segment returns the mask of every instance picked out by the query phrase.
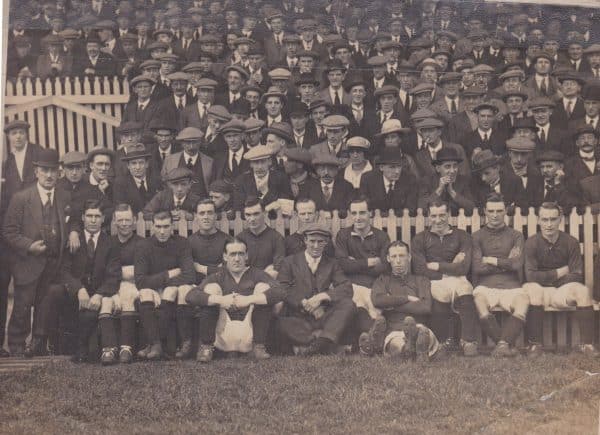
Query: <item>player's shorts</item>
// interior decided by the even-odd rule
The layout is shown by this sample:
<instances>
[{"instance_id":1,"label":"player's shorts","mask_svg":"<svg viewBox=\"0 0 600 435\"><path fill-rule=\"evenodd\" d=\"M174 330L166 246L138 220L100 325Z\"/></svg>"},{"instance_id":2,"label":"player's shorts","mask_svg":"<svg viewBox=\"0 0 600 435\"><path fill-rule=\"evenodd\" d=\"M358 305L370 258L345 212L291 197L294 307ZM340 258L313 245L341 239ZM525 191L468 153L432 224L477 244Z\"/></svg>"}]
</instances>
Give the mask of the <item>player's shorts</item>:
<instances>
[{"instance_id":1,"label":"player's shorts","mask_svg":"<svg viewBox=\"0 0 600 435\"><path fill-rule=\"evenodd\" d=\"M491 288L484 286L477 286L473 292L473 297L484 298L489 311L499 308L507 312L512 312L514 309L514 301L516 297L523 296L527 296L527 292L523 288L503 289Z\"/></svg>"},{"instance_id":2,"label":"player's shorts","mask_svg":"<svg viewBox=\"0 0 600 435\"><path fill-rule=\"evenodd\" d=\"M433 332L428 328L424 325L419 323L417 327L420 333L424 333L428 334L430 339L429 342L430 343L428 352L428 356L431 357L438 351L439 347L439 342L437 338ZM383 351L384 355L387 355L387 348L389 344L392 340L396 340L401 344L402 350L406 345L406 336L404 331L392 331L384 338L384 346Z\"/></svg>"},{"instance_id":3,"label":"player's shorts","mask_svg":"<svg viewBox=\"0 0 600 435\"><path fill-rule=\"evenodd\" d=\"M473 293L473 288L471 284L465 276L451 276L445 275L439 280L431 280L431 293L433 298L438 301L444 303L452 303L458 296L469 295Z\"/></svg>"},{"instance_id":4,"label":"player's shorts","mask_svg":"<svg viewBox=\"0 0 600 435\"><path fill-rule=\"evenodd\" d=\"M573 308L573 303L569 304L569 301L573 301L575 292L587 292L591 296L591 292L584 284L576 282L570 282L558 287L544 287L537 283L525 283L523 288L528 294L532 303L538 303L541 294L544 308L566 309Z\"/></svg>"}]
</instances>

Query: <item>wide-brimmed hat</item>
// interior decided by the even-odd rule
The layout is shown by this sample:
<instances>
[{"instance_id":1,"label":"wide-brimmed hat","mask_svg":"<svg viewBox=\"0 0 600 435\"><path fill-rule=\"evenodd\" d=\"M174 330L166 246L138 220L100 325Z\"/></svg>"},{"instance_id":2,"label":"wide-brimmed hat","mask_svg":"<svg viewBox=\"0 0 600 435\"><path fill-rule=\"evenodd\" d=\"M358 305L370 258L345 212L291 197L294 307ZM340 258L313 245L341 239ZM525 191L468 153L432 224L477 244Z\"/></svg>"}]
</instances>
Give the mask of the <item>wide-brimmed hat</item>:
<instances>
[{"instance_id":1,"label":"wide-brimmed hat","mask_svg":"<svg viewBox=\"0 0 600 435\"><path fill-rule=\"evenodd\" d=\"M411 130L408 128L403 127L401 121L397 119L387 119L383 124L380 132L373 135L376 137L382 137L388 134L394 133L395 132L403 134L409 133Z\"/></svg>"},{"instance_id":2,"label":"wide-brimmed hat","mask_svg":"<svg viewBox=\"0 0 600 435\"><path fill-rule=\"evenodd\" d=\"M131 144L133 145L126 146L126 154L120 158L123 161L128 161L143 158L147 159L151 157L151 154L146 149L143 143Z\"/></svg>"}]
</instances>

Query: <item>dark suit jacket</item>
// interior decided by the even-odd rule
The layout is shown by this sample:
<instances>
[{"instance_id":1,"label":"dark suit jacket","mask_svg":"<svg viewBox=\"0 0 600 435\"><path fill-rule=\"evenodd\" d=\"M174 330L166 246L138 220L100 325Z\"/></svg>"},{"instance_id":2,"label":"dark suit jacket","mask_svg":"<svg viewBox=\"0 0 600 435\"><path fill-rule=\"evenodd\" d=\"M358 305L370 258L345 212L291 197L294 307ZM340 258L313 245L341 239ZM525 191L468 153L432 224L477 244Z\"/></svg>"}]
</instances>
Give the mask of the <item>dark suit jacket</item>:
<instances>
[{"instance_id":1,"label":"dark suit jacket","mask_svg":"<svg viewBox=\"0 0 600 435\"><path fill-rule=\"evenodd\" d=\"M117 245L112 244L110 236L102 232L100 232L94 254L93 259L89 259L87 248L87 241L83 232L79 234L80 242L80 248L73 253L65 256L65 260L61 272L62 280L67 290L72 297L76 297L79 289L85 288L90 296L97 294L108 297L112 296L118 292L121 279L121 268L119 251ZM88 271L88 261L92 262L91 266Z\"/></svg>"},{"instance_id":2,"label":"dark suit jacket","mask_svg":"<svg viewBox=\"0 0 600 435\"><path fill-rule=\"evenodd\" d=\"M183 43L181 39L176 41L172 45L173 53L179 57L179 61L183 64L196 61L199 59L199 55L201 51L200 44L198 40L192 40L186 50L183 49Z\"/></svg>"},{"instance_id":3,"label":"dark suit jacket","mask_svg":"<svg viewBox=\"0 0 600 435\"><path fill-rule=\"evenodd\" d=\"M101 202L105 215L105 219L104 226L110 226L114 204L113 201L113 186L112 181L104 194L97 186L90 184L89 179L89 175L84 175L84 179L80 183L77 193L73 192L70 206L71 204L71 210L70 214L71 218L69 222L69 231L78 231L83 229L83 223L81 217L83 213L84 204L88 200L96 200Z\"/></svg>"},{"instance_id":4,"label":"dark suit jacket","mask_svg":"<svg viewBox=\"0 0 600 435\"><path fill-rule=\"evenodd\" d=\"M428 178L436 175L437 174L432 163L431 154L425 145L421 150L417 151L414 157L418 176ZM459 165L459 173L465 177L470 178L471 174L470 166L463 148L461 145L454 143L442 141L442 147L454 148L463 160Z\"/></svg>"},{"instance_id":5,"label":"dark suit jacket","mask_svg":"<svg viewBox=\"0 0 600 435\"><path fill-rule=\"evenodd\" d=\"M202 153L199 153L195 165L191 169L193 173L192 180L193 181L192 192L201 197L208 197L208 188L210 184L215 178L216 173L215 168L215 161L210 157ZM178 167L187 167L183 150L181 152L167 156L163 165L162 172L162 177L164 180L170 171Z\"/></svg>"},{"instance_id":6,"label":"dark suit jacket","mask_svg":"<svg viewBox=\"0 0 600 435\"><path fill-rule=\"evenodd\" d=\"M206 112L203 117L200 117L198 106L198 104L188 104L184 109L181 117L182 121L182 128L189 127L195 127L205 131L208 125L208 118Z\"/></svg>"},{"instance_id":7,"label":"dark suit jacket","mask_svg":"<svg viewBox=\"0 0 600 435\"><path fill-rule=\"evenodd\" d=\"M175 210L175 204L172 191L168 187L157 193L155 195L146 205L143 210L144 218L149 219L155 214L162 211L170 211ZM196 194L190 191L181 205L181 210L194 214L196 205L202 198Z\"/></svg>"},{"instance_id":8,"label":"dark suit jacket","mask_svg":"<svg viewBox=\"0 0 600 435\"><path fill-rule=\"evenodd\" d=\"M256 197L260 198L262 206L266 206L280 198L285 199L293 199L289 178L282 172L278 170L271 170L269 175L267 195L261 196L258 191L253 173L249 171L242 174L236 179L234 185L233 204L234 210L243 210L246 199Z\"/></svg>"},{"instance_id":9,"label":"dark suit jacket","mask_svg":"<svg viewBox=\"0 0 600 435\"><path fill-rule=\"evenodd\" d=\"M112 76L117 75L117 64L114 58L110 55L101 51L95 66L93 66L88 56L81 57L74 60L73 67L73 75L80 76L85 76L85 69L91 68L95 70L94 76Z\"/></svg>"},{"instance_id":10,"label":"dark suit jacket","mask_svg":"<svg viewBox=\"0 0 600 435\"><path fill-rule=\"evenodd\" d=\"M523 188L521 181L515 176L510 176L510 174L500 174L500 193L502 194L505 203L507 207L517 205L522 207L524 204L516 204L520 190ZM488 195L494 191L488 184L484 184L479 178L473 182L472 190L474 195L476 206L481 208L485 207L485 203Z\"/></svg>"},{"instance_id":11,"label":"dark suit jacket","mask_svg":"<svg viewBox=\"0 0 600 435\"><path fill-rule=\"evenodd\" d=\"M582 199L582 193L580 189L580 180L600 174L600 152L596 152L596 165L593 173L578 154L572 156L565 161L564 168L566 185L569 191L575 196ZM600 192L600 185L596 187Z\"/></svg>"},{"instance_id":12,"label":"dark suit jacket","mask_svg":"<svg viewBox=\"0 0 600 435\"><path fill-rule=\"evenodd\" d=\"M312 273L305 258L305 250L284 259L281 265L278 276L278 280L286 290L287 296L285 302L292 310L301 311L302 309L301 301L306 298L309 298L321 292L326 292L330 297L333 302L343 299L352 297L353 292L351 283L345 275L335 258L328 257L324 255L321 258L315 274Z\"/></svg>"},{"instance_id":13,"label":"dark suit jacket","mask_svg":"<svg viewBox=\"0 0 600 435\"><path fill-rule=\"evenodd\" d=\"M552 98L557 92L559 90L558 83L553 76L548 77L548 87L547 92L545 95L538 86L535 77L535 72L524 82L523 87L534 90L534 95L538 97L541 96L546 96Z\"/></svg>"},{"instance_id":14,"label":"dark suit jacket","mask_svg":"<svg viewBox=\"0 0 600 435\"><path fill-rule=\"evenodd\" d=\"M600 186L600 175L596 175L594 176L585 178L580 181L581 195L582 201L582 205L590 205L592 208L592 212L596 214L600 212L600 189L597 187ZM600 276L599 274L594 276Z\"/></svg>"},{"instance_id":15,"label":"dark suit jacket","mask_svg":"<svg viewBox=\"0 0 600 435\"><path fill-rule=\"evenodd\" d=\"M70 76L73 65L73 58L69 55L65 55L61 53L58 58L58 62L62 64L62 69L60 72L56 69L51 67L51 59L49 54L45 54L38 57L36 67L37 74L43 81L47 78L59 77L63 77Z\"/></svg>"},{"instance_id":16,"label":"dark suit jacket","mask_svg":"<svg viewBox=\"0 0 600 435\"><path fill-rule=\"evenodd\" d=\"M501 177L513 179L517 181L515 185L516 190L515 195L515 206L521 207L522 210L526 211L530 207L535 207L533 200L541 188L543 193L543 179L538 169L533 161L528 164L527 171L527 186L525 187L521 178L516 175L509 162L507 160L501 169Z\"/></svg>"},{"instance_id":17,"label":"dark suit jacket","mask_svg":"<svg viewBox=\"0 0 600 435\"><path fill-rule=\"evenodd\" d=\"M461 208L464 209L466 214L470 214L474 208L475 204L469 180L465 177L459 174L453 186L457 194L456 198L451 197L445 189L440 199L449 204L452 214L456 215ZM418 207L426 210L431 199L437 196L435 192L439 184L439 176L433 176L420 185L419 190Z\"/></svg>"},{"instance_id":18,"label":"dark suit jacket","mask_svg":"<svg viewBox=\"0 0 600 435\"><path fill-rule=\"evenodd\" d=\"M444 136L451 142L457 143L462 145L465 144L465 138L474 131L467 113L463 111L453 117L446 127L444 132Z\"/></svg>"},{"instance_id":19,"label":"dark suit jacket","mask_svg":"<svg viewBox=\"0 0 600 435\"><path fill-rule=\"evenodd\" d=\"M134 121L142 124L144 132L150 132L150 124L155 119L161 119L165 114L162 112L163 108L157 101L151 98L145 107L143 111L139 112L137 99L131 100L126 106L122 116L122 121L127 122Z\"/></svg>"},{"instance_id":20,"label":"dark suit jacket","mask_svg":"<svg viewBox=\"0 0 600 435\"><path fill-rule=\"evenodd\" d=\"M488 140L484 142L479 134L478 130L475 130L466 136L463 143L467 157L470 161L473 153L473 150L479 147L481 150L488 149L492 151L495 155L502 156L506 154L506 143L507 137L500 131L493 127L491 134L488 136Z\"/></svg>"},{"instance_id":21,"label":"dark suit jacket","mask_svg":"<svg viewBox=\"0 0 600 435\"><path fill-rule=\"evenodd\" d=\"M39 277L47 263L47 256L42 254L37 256L31 255L28 251L31 244L35 241L44 239L42 232L43 225L42 208L42 203L36 183L16 193L11 200L3 221L2 232L2 238L12 250L10 261L12 275L17 285L21 285L31 283ZM63 190L55 189L53 201L58 216L59 232L58 238L59 254L59 263L62 261L68 236L66 226L67 222L66 211L71 196Z\"/></svg>"},{"instance_id":22,"label":"dark suit jacket","mask_svg":"<svg viewBox=\"0 0 600 435\"><path fill-rule=\"evenodd\" d=\"M550 120L551 125L555 125L565 130L569 127L569 123L576 120L583 118L585 115L585 110L583 104L583 100L578 96L572 112L570 116L565 109L564 104L562 98L557 101L552 114Z\"/></svg>"},{"instance_id":23,"label":"dark suit jacket","mask_svg":"<svg viewBox=\"0 0 600 435\"><path fill-rule=\"evenodd\" d=\"M349 207L350 202L355 196L355 192L351 183L345 180L339 178L335 180L331 196L329 201L326 201L321 188L321 184L319 180L310 177L301 188L298 197L306 197L315 201L317 210L331 211L336 210L345 216Z\"/></svg>"},{"instance_id":24,"label":"dark suit jacket","mask_svg":"<svg viewBox=\"0 0 600 435\"><path fill-rule=\"evenodd\" d=\"M113 190L114 192L113 199L115 204L125 203L130 205L135 215L137 215L154 196L160 188L160 183L154 178L147 176L146 179L146 184L147 192L143 195L139 190L135 181L132 175L129 174L125 176L120 176L115 179Z\"/></svg>"},{"instance_id":25,"label":"dark suit jacket","mask_svg":"<svg viewBox=\"0 0 600 435\"><path fill-rule=\"evenodd\" d=\"M216 155L214 159L214 167L215 179L224 179L233 183L241 175L246 172L250 170L249 161L243 158L242 159L236 171L232 172L229 167L229 152L224 152Z\"/></svg>"},{"instance_id":26,"label":"dark suit jacket","mask_svg":"<svg viewBox=\"0 0 600 435\"><path fill-rule=\"evenodd\" d=\"M14 156L7 148L8 158L3 162L2 175L1 197L0 206L0 219L4 214L8 206L10 200L14 194L25 187L29 186L37 181L34 171L34 167L33 162L37 160L38 153L43 149L38 144L29 143L26 150L23 168L23 178L20 177Z\"/></svg>"},{"instance_id":27,"label":"dark suit jacket","mask_svg":"<svg viewBox=\"0 0 600 435\"><path fill-rule=\"evenodd\" d=\"M567 130L551 123L550 124L545 143L540 140L539 135L536 135L535 141L536 143L536 151L549 150L554 150L562 152L567 157L572 154L571 148L572 146L572 139Z\"/></svg>"},{"instance_id":28,"label":"dark suit jacket","mask_svg":"<svg viewBox=\"0 0 600 435\"><path fill-rule=\"evenodd\" d=\"M387 211L392 208L396 214L403 213L403 209L408 209L412 212L416 211L417 205L418 184L416 178L407 170L403 169L399 180L394 183L394 188L391 192L386 193L382 171L375 169L364 174L361 178L360 192L368 199L369 209L376 210Z\"/></svg>"}]
</instances>

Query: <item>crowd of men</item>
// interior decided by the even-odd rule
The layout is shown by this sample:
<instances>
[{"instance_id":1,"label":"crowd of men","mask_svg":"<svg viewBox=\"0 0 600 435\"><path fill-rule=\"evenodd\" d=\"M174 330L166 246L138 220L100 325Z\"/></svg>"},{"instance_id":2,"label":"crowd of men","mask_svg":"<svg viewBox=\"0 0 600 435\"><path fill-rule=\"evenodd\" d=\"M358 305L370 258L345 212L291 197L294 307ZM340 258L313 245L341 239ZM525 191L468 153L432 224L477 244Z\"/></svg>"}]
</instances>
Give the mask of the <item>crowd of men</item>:
<instances>
[{"instance_id":1,"label":"crowd of men","mask_svg":"<svg viewBox=\"0 0 600 435\"><path fill-rule=\"evenodd\" d=\"M117 143L98 144L86 153L71 150L63 155L30 142L28 121L11 120L5 124L7 157L3 163L1 196L0 335L3 341L9 281L14 282L14 305L8 327L8 354L34 356L54 352L74 353L75 361L89 361L90 339L99 334L103 364L168 358L211 360L215 349L230 355L248 353L261 360L275 352L311 355L351 350L430 360L456 350L470 357L478 354L478 324L495 344L495 356L516 356L515 341L525 327L529 355L541 354L544 308L572 309L580 327L583 353L596 356L592 290L583 285L583 265L578 241L558 229L564 214L590 207L595 214L600 208L600 10L475 2L324 0L263 1L37 0L11 5L7 76L18 84L28 78L72 80L77 77L127 77L131 94L117 131ZM410 247L370 225L373 211L414 214L419 208L428 216L429 227L413 237ZM506 215L535 208L541 232L527 239L504 224ZM449 225L451 215L476 209L485 216L485 225L472 235ZM299 218L300 230L285 237L267 225L267 218L278 213ZM317 216L336 211L352 223L334 236ZM235 238L218 230L217 219L233 219L239 212L247 228ZM179 220L196 221L199 230L187 238L176 234ZM139 214L154 224L149 238L135 234ZM500 327L493 312L499 308L511 314Z\"/></svg>"}]
</instances>

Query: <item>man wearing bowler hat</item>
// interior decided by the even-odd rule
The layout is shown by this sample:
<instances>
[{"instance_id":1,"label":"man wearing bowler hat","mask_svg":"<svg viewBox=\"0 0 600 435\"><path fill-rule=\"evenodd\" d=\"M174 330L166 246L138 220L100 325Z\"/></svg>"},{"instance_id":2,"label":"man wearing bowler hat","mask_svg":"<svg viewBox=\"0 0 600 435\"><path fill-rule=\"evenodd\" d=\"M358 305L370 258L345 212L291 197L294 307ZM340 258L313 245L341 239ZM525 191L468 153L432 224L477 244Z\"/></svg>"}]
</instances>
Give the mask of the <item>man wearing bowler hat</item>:
<instances>
[{"instance_id":1,"label":"man wearing bowler hat","mask_svg":"<svg viewBox=\"0 0 600 435\"><path fill-rule=\"evenodd\" d=\"M192 171L192 179L193 181L192 192L201 197L206 197L208 193L207 188L215 176L214 163L214 159L200 151L204 136L203 132L197 128L193 127L187 127L179 132L176 138L182 145L183 151L167 156L163 165L162 172L163 179L172 169L184 167Z\"/></svg>"},{"instance_id":2,"label":"man wearing bowler hat","mask_svg":"<svg viewBox=\"0 0 600 435\"><path fill-rule=\"evenodd\" d=\"M59 283L59 271L67 242L66 213L70 198L69 194L56 188L59 172L59 158L56 150L44 149L38 153L34 163L37 182L14 195L5 214L2 229L2 238L12 253L9 260L11 273L14 279L14 305L8 327L8 345L12 354L32 356L45 354L47 345L45 340L44 321L41 308L49 286ZM31 311L34 307L34 319L32 341L25 347L25 341L31 330Z\"/></svg>"},{"instance_id":3,"label":"man wearing bowler hat","mask_svg":"<svg viewBox=\"0 0 600 435\"><path fill-rule=\"evenodd\" d=\"M473 193L476 205L482 209L489 195L495 193L502 196L507 207L516 205L522 207L526 204L519 200L519 193L522 187L517 177L501 171L503 158L495 155L491 150L484 150L473 156L472 163L474 176L473 185Z\"/></svg>"},{"instance_id":4,"label":"man wearing bowler hat","mask_svg":"<svg viewBox=\"0 0 600 435\"><path fill-rule=\"evenodd\" d=\"M564 169L567 186L571 192L577 196L580 181L591 176L600 175L600 132L596 130L589 124L582 124L577 129L574 135L574 141L577 151L570 157L566 159Z\"/></svg>"},{"instance_id":5,"label":"man wearing bowler hat","mask_svg":"<svg viewBox=\"0 0 600 435\"><path fill-rule=\"evenodd\" d=\"M556 202L566 213L570 213L571 208L577 204L577 199L573 193L569 192L565 177L564 168L565 157L561 152L553 150L539 151L536 157L536 161L543 180L543 184L536 187L538 187L529 198L529 207L539 207L545 202Z\"/></svg>"}]
</instances>

